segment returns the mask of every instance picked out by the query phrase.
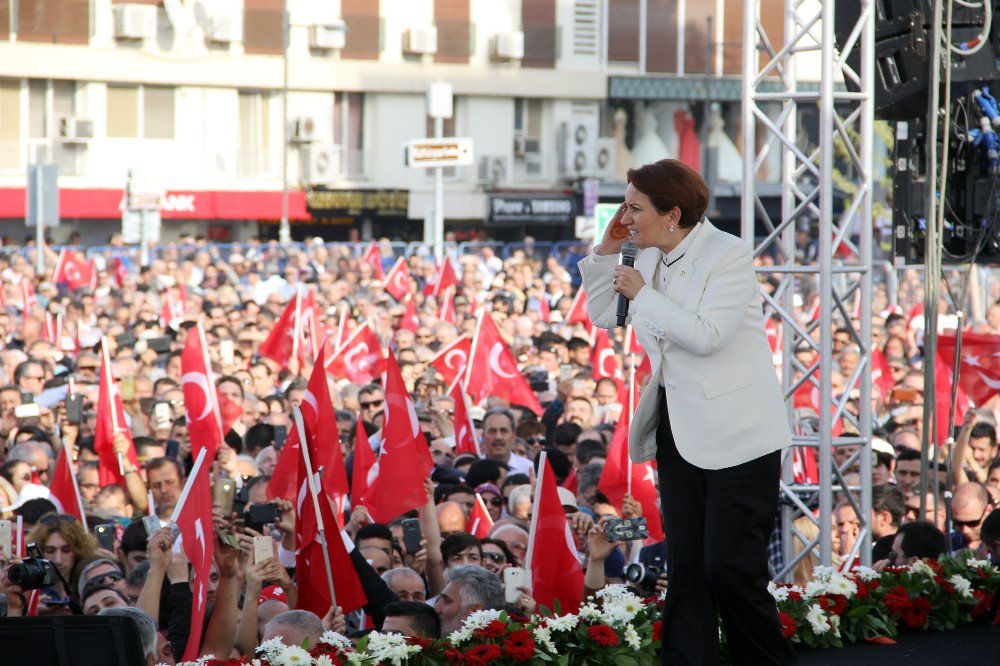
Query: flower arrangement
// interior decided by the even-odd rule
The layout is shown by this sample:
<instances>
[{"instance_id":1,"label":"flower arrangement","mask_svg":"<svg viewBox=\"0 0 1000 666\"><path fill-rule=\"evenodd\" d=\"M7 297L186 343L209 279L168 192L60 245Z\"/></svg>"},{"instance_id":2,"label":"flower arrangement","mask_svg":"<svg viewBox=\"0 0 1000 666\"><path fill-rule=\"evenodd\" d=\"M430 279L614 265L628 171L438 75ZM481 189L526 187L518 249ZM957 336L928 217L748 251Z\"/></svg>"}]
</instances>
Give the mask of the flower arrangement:
<instances>
[{"instance_id":1,"label":"flower arrangement","mask_svg":"<svg viewBox=\"0 0 1000 666\"><path fill-rule=\"evenodd\" d=\"M262 643L254 658L220 660L209 657L182 666L226 666L244 664L259 666L397 666L459 664L466 666L512 665L535 661L563 665L657 663L660 638L660 606L655 598L641 598L623 586L613 585L601 590L572 615L545 609L529 618L494 610L477 611L467 618L461 629L440 640L373 632L354 643L338 633L326 632L315 646L288 647L275 640ZM845 573L819 566L807 587L771 583L769 590L776 600L783 633L793 644L825 648L861 641L880 642L892 640L900 629L942 631L985 618L1000 624L1000 618L986 618L1000 586L1000 570L990 563L968 555L921 561L907 567L892 567L880 573L862 566Z\"/></svg>"}]
</instances>

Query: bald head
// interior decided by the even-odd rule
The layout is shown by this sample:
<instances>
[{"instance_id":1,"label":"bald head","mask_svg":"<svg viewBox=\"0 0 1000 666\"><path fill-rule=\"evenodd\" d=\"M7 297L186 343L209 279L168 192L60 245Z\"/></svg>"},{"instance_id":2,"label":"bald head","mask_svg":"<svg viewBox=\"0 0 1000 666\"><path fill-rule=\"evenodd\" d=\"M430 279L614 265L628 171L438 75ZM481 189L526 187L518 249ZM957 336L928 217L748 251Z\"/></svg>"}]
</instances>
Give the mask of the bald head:
<instances>
[{"instance_id":1,"label":"bald head","mask_svg":"<svg viewBox=\"0 0 1000 666\"><path fill-rule=\"evenodd\" d=\"M324 631L320 618L311 612L302 610L290 610L278 615L265 625L262 637L262 642L278 637L285 646L304 646L308 649L315 645L319 640Z\"/></svg>"},{"instance_id":2,"label":"bald head","mask_svg":"<svg viewBox=\"0 0 1000 666\"><path fill-rule=\"evenodd\" d=\"M974 508L982 511L991 500L985 486L979 483L973 482L967 482L957 486L953 495L952 504L954 509Z\"/></svg>"},{"instance_id":3,"label":"bald head","mask_svg":"<svg viewBox=\"0 0 1000 666\"><path fill-rule=\"evenodd\" d=\"M514 555L523 563L527 551L528 533L523 529L511 523L496 524L489 533L489 538L497 539L506 543Z\"/></svg>"},{"instance_id":4,"label":"bald head","mask_svg":"<svg viewBox=\"0 0 1000 666\"><path fill-rule=\"evenodd\" d=\"M459 503L452 501L447 501L437 505L436 509L441 533L451 533L462 532L465 530L466 520L465 512Z\"/></svg>"}]
</instances>

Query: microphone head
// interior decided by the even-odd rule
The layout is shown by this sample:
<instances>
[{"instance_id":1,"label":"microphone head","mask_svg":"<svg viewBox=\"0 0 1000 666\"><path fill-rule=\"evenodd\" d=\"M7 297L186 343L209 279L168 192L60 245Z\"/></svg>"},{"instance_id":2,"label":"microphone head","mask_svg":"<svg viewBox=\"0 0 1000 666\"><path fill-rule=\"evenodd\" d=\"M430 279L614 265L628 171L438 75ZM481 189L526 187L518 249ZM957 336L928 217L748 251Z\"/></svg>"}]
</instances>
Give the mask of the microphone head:
<instances>
[{"instance_id":1,"label":"microphone head","mask_svg":"<svg viewBox=\"0 0 1000 666\"><path fill-rule=\"evenodd\" d=\"M630 241L627 241L621 246L620 253L623 257L628 257L634 259L638 255L639 249L636 244Z\"/></svg>"}]
</instances>

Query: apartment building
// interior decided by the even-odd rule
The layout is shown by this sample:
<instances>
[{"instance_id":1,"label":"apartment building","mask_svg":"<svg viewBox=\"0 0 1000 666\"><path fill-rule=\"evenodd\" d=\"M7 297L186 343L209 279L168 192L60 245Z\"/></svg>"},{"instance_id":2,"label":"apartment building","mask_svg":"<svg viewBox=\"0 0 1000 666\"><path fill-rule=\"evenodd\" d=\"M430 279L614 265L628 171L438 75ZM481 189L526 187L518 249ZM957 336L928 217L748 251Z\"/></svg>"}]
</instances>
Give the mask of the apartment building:
<instances>
[{"instance_id":1,"label":"apartment building","mask_svg":"<svg viewBox=\"0 0 1000 666\"><path fill-rule=\"evenodd\" d=\"M76 230L86 243L100 243L120 227L125 190L162 193L162 238L169 241L189 232L233 242L260 234L276 236L282 205L283 146L288 145L289 214L294 238L318 234L331 239L394 237L419 241L433 202L433 170L407 167L403 148L409 140L434 136L425 95L430 82L445 81L454 87L454 116L445 122L444 135L473 138L474 164L445 170L445 227L459 238L535 236L541 240L573 238L578 219L596 199L620 200L626 168L665 156L679 156L699 166L702 142L717 146L718 180L732 179L732 156L737 147L743 0L288 0L288 56L283 43L283 0L5 0L0 3L0 233L23 237L27 164L40 161L58 164L61 226L50 233L57 243ZM761 20L781 24L783 3L775 1ZM703 113L712 113L711 129L695 131ZM287 57L287 127L282 124Z\"/></svg>"}]
</instances>

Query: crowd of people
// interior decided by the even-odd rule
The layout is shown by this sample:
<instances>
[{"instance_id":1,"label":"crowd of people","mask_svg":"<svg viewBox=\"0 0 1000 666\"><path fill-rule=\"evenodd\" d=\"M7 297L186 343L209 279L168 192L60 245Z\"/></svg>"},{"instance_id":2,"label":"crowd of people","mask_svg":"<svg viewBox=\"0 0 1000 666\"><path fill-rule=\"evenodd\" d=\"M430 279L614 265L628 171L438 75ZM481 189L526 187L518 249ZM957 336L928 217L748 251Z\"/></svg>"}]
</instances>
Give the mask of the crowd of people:
<instances>
[{"instance_id":1,"label":"crowd of people","mask_svg":"<svg viewBox=\"0 0 1000 666\"><path fill-rule=\"evenodd\" d=\"M640 365L623 328L609 332L617 360L610 376L600 376L590 324L580 316L576 265L520 248L504 260L489 249L452 258L457 284L446 292L424 288L439 278L441 266L425 256L408 257L409 297L389 296L384 278L395 259L313 242L298 250L260 243L227 255L200 238L190 248L164 251L147 267L98 262L91 284L71 290L50 278L58 258L51 253L43 275L22 255L0 256L5 307L0 311L0 519L19 521L25 531L14 542L34 545L65 580L44 585L35 599L6 574L26 553L4 551L1 585L7 616L116 613L137 617L150 663L172 663L188 650L194 580L207 581L209 609L198 655L251 656L262 642L276 637L288 645L314 644L328 628L355 638L372 629L436 638L454 631L476 610L505 608L522 615L537 609L530 585L520 586L516 598L505 594L503 569L525 565L540 452L547 454L590 592L626 579L626 564L640 562L654 575L628 578L650 595L667 591L662 542L609 542L600 526L612 517L659 517L658 508L627 495L617 503L598 490L617 424L630 403L624 386ZM346 614L334 605L323 615L296 608L302 572L296 570L296 506L268 494L269 481L313 370L313 359L293 355L285 365L259 353L286 307L305 287L312 292L324 337L368 324L396 358L435 465L425 481L425 506L380 524L364 506L344 507L345 540L367 600L363 608ZM1000 401L995 398L969 409L954 446L952 469L920 486L923 386L917 319L888 311L884 292L874 317L874 342L892 368L892 387L873 392L877 417L873 449L873 559L887 565L965 548L1000 562L1000 470L997 435ZM218 537L211 572L193 571L168 524L193 466L180 353L195 323L201 323L218 392L242 409L211 462L213 484L234 483L236 508L215 506ZM543 411L489 396L469 408L482 455L456 454L455 400L431 359L462 335L474 337L479 308L494 321ZM379 452L386 409L386 388L377 379L362 383L329 374L331 403L349 476L359 441ZM108 358L130 436L116 434L113 447L123 455L122 484L102 484L99 452L95 450L102 359ZM60 453L72 459L87 526L58 507L50 491ZM834 551L842 563L857 557L858 517L846 497L834 511ZM835 333L834 393L842 390L860 354L846 328ZM480 497L493 523L486 537L475 537L471 520ZM272 522L248 525L246 510L263 504L275 507ZM808 427L817 414L807 400L797 406L795 428ZM816 557L810 553L795 569L795 582L807 582ZM420 547L408 546L403 523L419 519ZM273 555L256 560L254 536L273 539ZM842 446L836 453L850 479L857 452ZM951 492L949 503L921 502L919 487L940 498ZM795 526L807 538L816 525L806 517ZM803 348L795 353L807 368L815 353ZM809 320L808 297L796 307L804 322ZM74 395L83 396L78 414L68 404ZM783 549L774 547L772 561L780 569ZM405 322L411 302L418 321ZM139 464L127 462L131 447Z\"/></svg>"}]
</instances>

